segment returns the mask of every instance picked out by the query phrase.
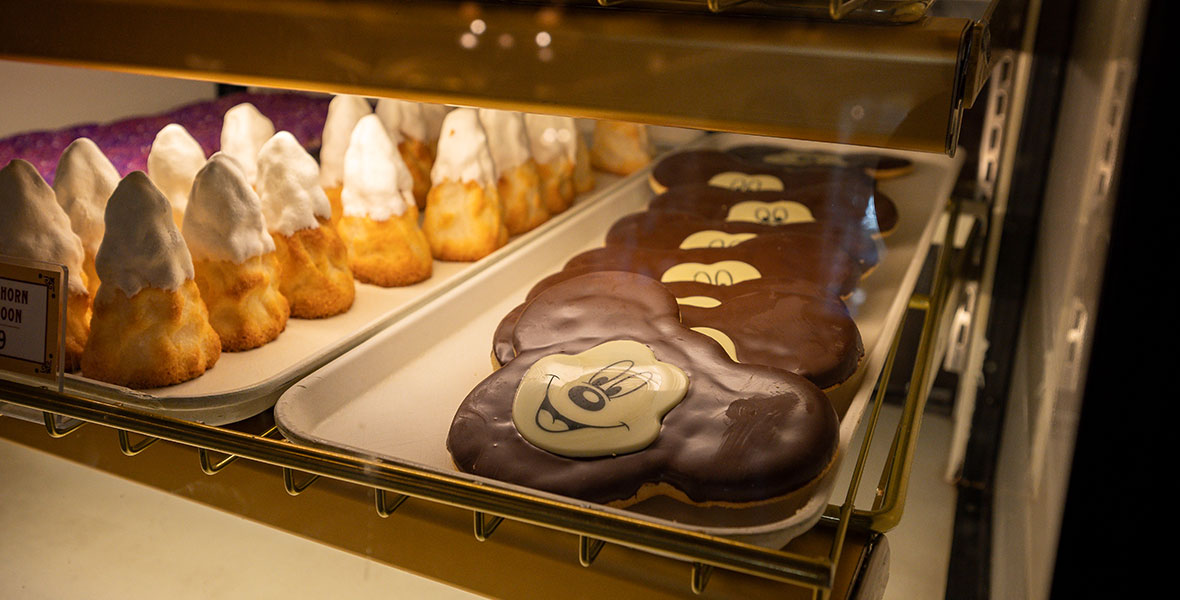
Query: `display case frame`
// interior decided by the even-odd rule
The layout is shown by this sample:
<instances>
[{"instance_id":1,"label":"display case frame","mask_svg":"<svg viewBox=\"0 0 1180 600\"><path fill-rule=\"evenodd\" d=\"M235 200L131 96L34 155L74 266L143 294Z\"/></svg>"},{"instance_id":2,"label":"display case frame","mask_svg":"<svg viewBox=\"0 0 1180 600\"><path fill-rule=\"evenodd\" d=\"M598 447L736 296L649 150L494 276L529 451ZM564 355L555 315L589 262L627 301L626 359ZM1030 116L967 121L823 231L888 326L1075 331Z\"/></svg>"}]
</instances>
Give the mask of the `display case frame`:
<instances>
[{"instance_id":1,"label":"display case frame","mask_svg":"<svg viewBox=\"0 0 1180 600\"><path fill-rule=\"evenodd\" d=\"M44 414L45 431L54 438L71 435L79 425L62 427L59 416L116 430L121 453L138 456L160 439L196 449L202 471L214 476L240 458L281 469L287 494L300 494L321 477L373 491L378 515L390 515L409 497L463 509L471 515L474 537L487 540L505 519L578 535L577 562L590 567L605 544L620 545L691 564L690 590L702 593L714 568L780 581L825 598L832 592L843 546L849 533L870 537L890 530L900 519L922 412L936 366L939 328L958 267L954 241L960 201L953 197L947 206L949 224L937 256L933 289L912 296L910 307L923 313L918 355L908 374L909 390L872 508L856 508L855 502L888 380L906 366L895 364L898 336L893 342L848 490L841 503L830 505L822 521L830 547L818 556L756 547L477 486L466 482L286 442L269 430L249 432L176 420L0 378L0 399ZM34 38L19 31L44 32L56 24L30 7L31 20L0 27L0 57L248 84L267 84L308 90L353 92L573 114L586 117L621 118L662 124L949 153L956 147L962 110L972 104L990 68L985 19L933 18L916 27L919 35L910 38L881 26L824 24L784 19L775 24L797 36L830 26L816 35L818 46L784 45L781 32L764 37L746 35L734 52L763 63L740 66L746 76L766 67L812 70L817 62L792 63L795 58L817 55L853 69L879 67L867 45L899 49L900 63L913 77L890 85L912 90L929 87L940 108L924 111L918 130L847 128L847 115L812 115L803 123L789 123L783 118L733 118L695 102L686 88L654 101L613 88L586 93L585 88L558 92L551 98L513 96L500 87L489 89L447 88L438 82L417 90L376 77L358 78L326 63L305 65L269 63L267 54L251 65L232 62L244 58L251 46L231 46L220 63L203 56L150 52L161 48L159 39L119 51L81 36L68 45ZM158 19L171 20L194 8L189 2L74 2L63 3L61 10L78 10L84 16L110 8L98 20L131 17L129 22L143 26ZM658 31L664 40L683 34L704 45L737 43L734 18L677 15L672 26ZM651 17L629 12L607 18L587 10L558 20L570 33L600 26L590 37L608 38L610 31L638 32ZM210 20L194 22L193 37L179 40L178 47L210 40L208 29L232 11L214 1ZM544 10L481 6L483 11L520 11L504 18L520 31L535 27ZM329 2L303 2L283 14L306 27L321 16ZM279 36L282 24L262 25L271 2L245 12L248 22ZM626 44L592 60L600 68L626 55ZM536 75L524 62L512 66L520 78ZM357 10L380 10L368 2L350 3ZM623 81L634 85L640 78L628 73ZM636 34L629 43L652 40ZM265 33L250 44L266 43ZM865 90L869 97L884 90Z\"/></svg>"}]
</instances>

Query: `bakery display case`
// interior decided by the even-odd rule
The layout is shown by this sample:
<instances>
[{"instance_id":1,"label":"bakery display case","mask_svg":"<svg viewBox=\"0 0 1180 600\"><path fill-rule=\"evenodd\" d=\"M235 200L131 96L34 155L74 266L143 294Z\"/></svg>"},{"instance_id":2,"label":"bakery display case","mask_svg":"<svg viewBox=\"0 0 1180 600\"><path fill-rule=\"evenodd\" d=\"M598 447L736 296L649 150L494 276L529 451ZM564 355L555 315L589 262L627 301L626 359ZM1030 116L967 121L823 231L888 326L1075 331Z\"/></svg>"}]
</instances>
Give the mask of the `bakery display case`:
<instances>
[{"instance_id":1,"label":"bakery display case","mask_svg":"<svg viewBox=\"0 0 1180 600\"><path fill-rule=\"evenodd\" d=\"M400 289L358 284L355 308L328 320L292 320L278 341L250 352L227 354L207 375L173 386L139 391L61 372L5 372L0 381L0 430L8 439L480 595L522 597L561 594L566 585L621 596L792 597L877 598L887 590L890 533L903 517L923 416L934 411L953 424L945 475L962 489L949 560L948 591L1040 597L1047 594L1053 543L1022 547L1010 532L1029 510L1058 523L1073 439L1050 434L1065 402L1044 396L1083 378L1101 275L1058 279L1053 254L1104 256L1094 239L1108 229L1146 5L965 0L860 0L544 2L225 2L68 0L47 6L5 4L0 26L0 58L24 65L45 64L167 78L178 86L217 83L219 98L197 102L217 115L248 98L312 98L320 119L333 93L577 117L589 133L597 119L647 124L656 144L651 164L626 176L596 172L596 185L567 209L475 262L437 261L430 280ZM655 167L681 153L751 149L815 163L900 160L905 175L869 177L874 222L893 205L903 217L894 230L875 232L873 272L841 296L863 342L863 359L847 380L826 390L839 422L830 470L787 505L696 507L656 499L623 508L455 469L447 432L464 396L528 349L488 362L493 333L540 293L529 289L575 256L598 248L620 216L643 210L657 193ZM1053 228L1014 242L1037 225L1042 203L1051 211L1080 194L1070 182L1024 172L1035 163L1106 182L1086 205L1087 230L1072 237ZM999 462L1017 498L1033 480L1033 502L998 499L1006 516L981 523L972 511L980 469L994 478L996 447L1021 456ZM1033 415L1025 425L1003 425L1004 409L993 407L997 387L1010 390L1011 415ZM1057 318L1057 284L1070 291L1073 319ZM1034 360L1039 343L1071 358L1065 365ZM320 151L319 122L298 140L314 155ZM1008 306L1011 295L1044 308L1025 312ZM60 123L10 128L13 133L78 123L65 117ZM1028 264L1034 264L1033 300L1025 299ZM117 45L94 31L129 31ZM89 117L101 123L151 110ZM70 273L51 263L59 291ZM1001 557L1005 549L1025 557L1019 567ZM1087 126L1101 116L1108 127L1100 133ZM1025 397L1020 390L1044 384L1047 390ZM1061 121L1031 126L1045 112ZM877 426L892 411L897 425ZM1058 71L1080 64L1081 75Z\"/></svg>"}]
</instances>

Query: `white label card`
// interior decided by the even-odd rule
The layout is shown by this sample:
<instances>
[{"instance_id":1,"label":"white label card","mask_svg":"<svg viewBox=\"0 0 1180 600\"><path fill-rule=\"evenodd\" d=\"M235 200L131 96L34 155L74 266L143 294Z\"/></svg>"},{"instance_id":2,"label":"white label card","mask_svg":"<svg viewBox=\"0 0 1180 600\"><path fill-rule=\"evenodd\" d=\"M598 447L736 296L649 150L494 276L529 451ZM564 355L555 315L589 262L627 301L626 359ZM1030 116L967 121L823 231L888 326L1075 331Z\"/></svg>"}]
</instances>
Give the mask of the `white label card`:
<instances>
[{"instance_id":1,"label":"white label card","mask_svg":"<svg viewBox=\"0 0 1180 600\"><path fill-rule=\"evenodd\" d=\"M63 362L62 333L64 325L64 285L67 276L65 268L59 265L6 257L0 257L0 369L47 379L56 378L60 373Z\"/></svg>"}]
</instances>

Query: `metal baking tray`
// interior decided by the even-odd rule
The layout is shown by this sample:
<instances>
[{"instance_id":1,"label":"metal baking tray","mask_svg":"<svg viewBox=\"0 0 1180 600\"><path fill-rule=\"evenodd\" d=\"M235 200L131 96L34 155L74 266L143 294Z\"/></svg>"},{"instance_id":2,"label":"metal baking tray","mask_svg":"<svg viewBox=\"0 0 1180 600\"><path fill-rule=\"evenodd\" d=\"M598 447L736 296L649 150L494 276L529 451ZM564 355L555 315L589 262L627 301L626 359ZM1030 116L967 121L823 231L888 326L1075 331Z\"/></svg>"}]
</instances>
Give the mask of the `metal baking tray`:
<instances>
[{"instance_id":1,"label":"metal baking tray","mask_svg":"<svg viewBox=\"0 0 1180 600\"><path fill-rule=\"evenodd\" d=\"M601 245L604 233L619 216L644 209L652 194L646 169L602 191L603 199L571 209L566 218L524 242L518 250L458 283L423 307L294 385L277 400L274 419L281 432L292 441L419 469L457 475L444 443L455 411L470 390L493 370L490 354L493 331L503 316L520 303L534 282L560 269L570 256ZM860 371L833 402L841 416L840 457L845 455L867 405L926 256L962 160L940 155L881 151L910 158L916 167L910 175L881 182L880 188L896 201L902 219L887 239L881 261L848 302L863 336L866 354ZM570 503L765 546L779 547L815 524L827 505L839 469L830 469L813 497L795 512L711 510L686 511L667 503L622 510L553 495L492 480L460 474L482 484L553 501ZM751 142L787 144L781 140L718 133L692 143L690 147L722 147ZM792 141L790 147L837 152L864 151L854 147Z\"/></svg>"}]
</instances>

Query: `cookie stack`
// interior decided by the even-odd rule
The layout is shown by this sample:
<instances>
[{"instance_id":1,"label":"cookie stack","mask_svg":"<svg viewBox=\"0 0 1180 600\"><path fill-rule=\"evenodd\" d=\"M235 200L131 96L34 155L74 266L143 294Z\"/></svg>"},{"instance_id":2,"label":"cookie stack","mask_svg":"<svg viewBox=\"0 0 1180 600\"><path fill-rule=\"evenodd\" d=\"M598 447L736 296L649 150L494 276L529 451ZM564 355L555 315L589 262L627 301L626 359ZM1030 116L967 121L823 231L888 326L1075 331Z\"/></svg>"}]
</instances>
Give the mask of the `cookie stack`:
<instances>
[{"instance_id":1,"label":"cookie stack","mask_svg":"<svg viewBox=\"0 0 1180 600\"><path fill-rule=\"evenodd\" d=\"M844 302L878 262L882 239L898 224L896 206L876 190L876 177L903 175L910 164L880 157L793 152L778 146L746 146L726 151L688 151L666 157L651 169L654 196L646 211L622 217L609 229L603 246L572 257L561 270L536 283L522 304L503 318L493 337L493 360L500 367L469 394L455 416L447 446L462 471L601 503L627 506L661 495L695 506L751 507L805 495L836 461L838 418L826 395L852 379L864 355L859 332Z\"/></svg>"}]
</instances>

